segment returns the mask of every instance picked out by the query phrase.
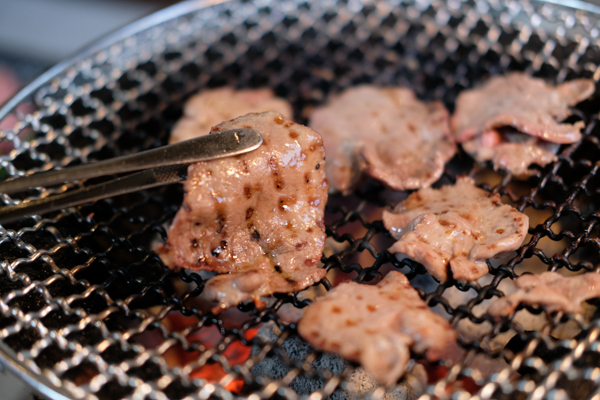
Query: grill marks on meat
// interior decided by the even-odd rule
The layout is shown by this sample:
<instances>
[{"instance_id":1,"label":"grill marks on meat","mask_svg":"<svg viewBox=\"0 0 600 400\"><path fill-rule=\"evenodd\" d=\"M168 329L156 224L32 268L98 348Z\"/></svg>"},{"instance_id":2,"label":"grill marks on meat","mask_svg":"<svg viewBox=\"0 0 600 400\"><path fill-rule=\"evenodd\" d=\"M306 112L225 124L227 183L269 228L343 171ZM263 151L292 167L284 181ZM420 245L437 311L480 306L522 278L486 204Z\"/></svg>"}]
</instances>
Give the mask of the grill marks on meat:
<instances>
[{"instance_id":1,"label":"grill marks on meat","mask_svg":"<svg viewBox=\"0 0 600 400\"><path fill-rule=\"evenodd\" d=\"M600 297L600 273L590 272L575 276L565 277L555 272L545 272L539 275L523 275L514 280L517 291L507 296L495 300L488 309L488 313L497 318L504 316L510 316L520 304L544 306L548 312L561 311L567 313L582 313L581 302Z\"/></svg>"},{"instance_id":2,"label":"grill marks on meat","mask_svg":"<svg viewBox=\"0 0 600 400\"><path fill-rule=\"evenodd\" d=\"M224 121L228 121L243 115L268 111L275 111L280 113L286 118L291 119L293 115L291 106L288 102L275 96L272 90L265 88L261 89L239 90L227 87L204 90L190 98L185 104L183 116L173 128L170 138L171 143L192 139L209 133L212 127Z\"/></svg>"},{"instance_id":3,"label":"grill marks on meat","mask_svg":"<svg viewBox=\"0 0 600 400\"><path fill-rule=\"evenodd\" d=\"M321 257L325 240L324 209L327 198L328 184L324 171L324 151L321 137L310 128L296 124L275 112L250 114L216 126L211 132L239 128L257 129L263 136L263 143L259 149L244 155L194 164L189 167L183 204L171 225L166 243L158 251L166 265L173 269L207 270L225 274L214 277L206 283L203 296L219 303L219 308L227 308L250 298L260 305L260 297L275 293L301 290L322 279L326 271L316 267Z\"/></svg>"},{"instance_id":4,"label":"grill marks on meat","mask_svg":"<svg viewBox=\"0 0 600 400\"><path fill-rule=\"evenodd\" d=\"M370 86L359 86L347 90L324 106L316 109L311 113L309 125L323 136L328 159L326 170L332 188L345 194L355 189L366 175L379 180L391 188L396 190L415 189L428 186L434 182L441 176L445 164L454 154L456 149L450 133L448 112L440 102L424 103L418 100L411 90L403 88L377 88Z\"/></svg>"},{"instance_id":5,"label":"grill marks on meat","mask_svg":"<svg viewBox=\"0 0 600 400\"><path fill-rule=\"evenodd\" d=\"M368 285L351 282L342 283L307 307L298 327L299 334L313 346L322 350L336 353L347 359L358 362L381 384L390 385L396 382L403 374L410 358L410 349L425 354L431 360L439 359L445 351L456 339L456 333L445 319L430 310L404 275L396 271L390 271L378 285Z\"/></svg>"},{"instance_id":6,"label":"grill marks on meat","mask_svg":"<svg viewBox=\"0 0 600 400\"><path fill-rule=\"evenodd\" d=\"M528 76L522 73L513 73L509 75L493 77L481 87L462 92L457 99L455 112L451 119L452 132L457 142L462 143L465 150L479 161L492 161L496 169L504 169L515 175L525 176L529 174L526 168L533 163L543 166L555 160L555 154L560 145L579 141L584 124L581 120L573 124L556 122L566 119L570 114L569 107L582 101L592 95L595 89L593 81L586 79L577 79L552 87L541 79ZM507 134L502 128L509 127L522 135Z\"/></svg>"},{"instance_id":7,"label":"grill marks on meat","mask_svg":"<svg viewBox=\"0 0 600 400\"><path fill-rule=\"evenodd\" d=\"M393 212L383 211L383 222L386 228L397 241L389 250L391 253L404 254L421 263L433 277L441 281L447 280L449 265L454 279L470 281L477 280L489 271L485 260L498 257L508 252L518 249L524 240L528 230L528 217L510 206L501 203L499 194L493 194L474 186L472 178L458 178L456 185L443 187L439 189L424 188L412 194L403 202L397 205Z\"/></svg>"}]
</instances>

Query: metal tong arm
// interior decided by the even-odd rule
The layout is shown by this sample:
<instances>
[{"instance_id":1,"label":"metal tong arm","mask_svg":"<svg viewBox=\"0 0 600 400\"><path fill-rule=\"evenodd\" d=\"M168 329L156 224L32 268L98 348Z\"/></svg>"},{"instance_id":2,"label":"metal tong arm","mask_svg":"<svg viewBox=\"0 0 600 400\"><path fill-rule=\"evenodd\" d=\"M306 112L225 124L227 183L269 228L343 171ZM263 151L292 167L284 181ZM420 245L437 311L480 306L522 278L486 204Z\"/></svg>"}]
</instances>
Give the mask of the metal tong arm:
<instances>
[{"instance_id":1,"label":"metal tong arm","mask_svg":"<svg viewBox=\"0 0 600 400\"><path fill-rule=\"evenodd\" d=\"M117 178L110 181L40 199L0 208L0 224L16 221L28 215L46 213L105 198L181 181L187 178L187 168L190 163L215 159L247 153L259 147L262 143L262 137L259 132L251 129L235 129L209 135L129 156L120 157L101 162L55 171L50 171L0 183L0 191L6 191L6 186L14 192L32 187L51 185L57 183L149 168L143 171Z\"/></svg>"},{"instance_id":2,"label":"metal tong arm","mask_svg":"<svg viewBox=\"0 0 600 400\"><path fill-rule=\"evenodd\" d=\"M103 183L86 187L52 196L15 205L0 208L0 224L17 221L29 215L42 214L110 197L181 181L186 179L188 164L178 165L154 168L128 175Z\"/></svg>"},{"instance_id":3,"label":"metal tong arm","mask_svg":"<svg viewBox=\"0 0 600 400\"><path fill-rule=\"evenodd\" d=\"M101 176L181 164L186 164L242 154L258 148L262 143L262 137L258 131L250 129L232 129L153 149L130 155L118 157L103 161L57 170L46 171L6 181L0 183L0 193L12 194L34 187L44 187L67 182L71 182Z\"/></svg>"}]
</instances>

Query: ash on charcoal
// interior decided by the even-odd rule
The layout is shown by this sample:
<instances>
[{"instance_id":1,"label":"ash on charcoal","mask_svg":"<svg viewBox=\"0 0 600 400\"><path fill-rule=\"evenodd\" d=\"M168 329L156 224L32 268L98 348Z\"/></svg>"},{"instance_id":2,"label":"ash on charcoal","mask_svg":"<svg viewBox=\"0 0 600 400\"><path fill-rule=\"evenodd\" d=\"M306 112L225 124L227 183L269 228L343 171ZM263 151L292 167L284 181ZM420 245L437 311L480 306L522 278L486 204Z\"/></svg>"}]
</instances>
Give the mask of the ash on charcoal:
<instances>
[{"instance_id":1,"label":"ash on charcoal","mask_svg":"<svg viewBox=\"0 0 600 400\"><path fill-rule=\"evenodd\" d=\"M301 374L291 382L290 386L298 395L308 395L323 388L327 381L323 376L323 372L328 371L335 376L340 376L347 367L353 367L348 362L334 354L325 353L315 359L311 367L319 374L319 378L314 378ZM355 368L348 380L346 390L338 388L329 396L324 399L331 400L353 400L361 398L378 387L375 381L361 368ZM425 388L426 376L425 371L417 366L410 372L405 375L401 383L388 389L384 396L384 400L411 400L417 397L417 392L421 392ZM262 376L274 380L280 380L292 369L276 351L266 357L252 368L252 373L256 376ZM315 352L314 348L297 336L291 336L284 341L279 350L281 352L285 352L286 357L293 362L302 362L311 354ZM261 342L265 344L274 343L281 334L281 330L271 321L260 329L256 337ZM261 350L261 346L256 345L252 347L251 355L256 356Z\"/></svg>"},{"instance_id":2,"label":"ash on charcoal","mask_svg":"<svg viewBox=\"0 0 600 400\"><path fill-rule=\"evenodd\" d=\"M386 390L382 400L397 400L404 399L409 400L416 399L418 395L425 391L427 379L427 374L422 364L415 364L411 370L405 374L400 384L394 386ZM356 368L353 372L350 377L347 389L347 393L349 393L348 399L355 399L364 398L366 394L373 391L379 387L374 379L367 374L363 368Z\"/></svg>"}]
</instances>

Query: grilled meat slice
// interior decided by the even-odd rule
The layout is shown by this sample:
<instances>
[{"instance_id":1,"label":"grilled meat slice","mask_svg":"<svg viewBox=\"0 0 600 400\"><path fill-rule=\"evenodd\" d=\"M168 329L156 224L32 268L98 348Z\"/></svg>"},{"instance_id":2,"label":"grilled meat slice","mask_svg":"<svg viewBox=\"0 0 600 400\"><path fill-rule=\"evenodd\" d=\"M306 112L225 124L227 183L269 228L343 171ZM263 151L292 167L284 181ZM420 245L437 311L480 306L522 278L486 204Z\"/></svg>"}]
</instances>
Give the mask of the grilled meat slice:
<instances>
[{"instance_id":1,"label":"grilled meat slice","mask_svg":"<svg viewBox=\"0 0 600 400\"><path fill-rule=\"evenodd\" d=\"M509 172L517 177L528 177L533 172L527 168L533 164L544 166L557 160L556 154L561 144L540 140L539 138L502 128L497 130L490 130L467 141L462 144L463 149L479 162L492 161L495 170L502 169Z\"/></svg>"},{"instance_id":2,"label":"grilled meat slice","mask_svg":"<svg viewBox=\"0 0 600 400\"><path fill-rule=\"evenodd\" d=\"M548 312L561 311L567 313L581 313L581 302L591 299L600 297L600 273L590 272L575 276L566 277L554 272L545 272L539 275L525 274L514 280L517 291L507 296L499 298L490 305L488 313L497 318L511 315L520 304L544 306Z\"/></svg>"},{"instance_id":3,"label":"grilled meat slice","mask_svg":"<svg viewBox=\"0 0 600 400\"><path fill-rule=\"evenodd\" d=\"M280 113L286 118L291 119L293 114L291 106L288 102L280 98L275 97L273 91L267 88L259 89L236 90L229 87L203 90L189 99L185 104L183 116L173 128L170 138L170 144L208 134L212 127L224 121L228 121L243 115L268 111L275 111Z\"/></svg>"},{"instance_id":4,"label":"grilled meat slice","mask_svg":"<svg viewBox=\"0 0 600 400\"><path fill-rule=\"evenodd\" d=\"M581 136L580 130L584 127L583 121L574 124L558 123L570 115L569 107L582 101L592 95L595 89L593 81L586 79L578 79L566 82L554 87L539 78L534 78L522 73L515 72L511 74L492 78L480 87L462 92L457 99L455 112L451 119L451 126L456 141L461 143L481 134L501 127L510 126L521 132L549 142L564 144L578 141Z\"/></svg>"},{"instance_id":5,"label":"grilled meat slice","mask_svg":"<svg viewBox=\"0 0 600 400\"><path fill-rule=\"evenodd\" d=\"M184 185L184 201L169 230L167 241L158 251L165 264L173 269L207 270L229 275L213 277L206 285L205 296L219 304L218 309L233 306L249 298L260 304L260 297L274 293L300 290L322 279L326 271L316 267L321 257L325 241L324 208L327 200L328 184L324 171L324 152L321 137L310 128L294 123L275 111L256 114L250 114L216 126L211 132L239 128L257 129L263 136L263 143L259 149L244 155L194 164L189 167L187 180Z\"/></svg>"},{"instance_id":6,"label":"grilled meat slice","mask_svg":"<svg viewBox=\"0 0 600 400\"><path fill-rule=\"evenodd\" d=\"M358 362L381 384L392 385L403 375L410 357L410 349L425 354L431 360L439 359L450 345L456 340L456 333L445 319L431 311L403 274L392 270L378 285L368 285L351 282L342 283L307 307L298 327L299 334L315 348L338 354L347 359Z\"/></svg>"},{"instance_id":7,"label":"grilled meat slice","mask_svg":"<svg viewBox=\"0 0 600 400\"><path fill-rule=\"evenodd\" d=\"M310 116L309 126L322 135L328 159L326 172L333 189L346 194L355 189L366 175L379 180L391 188L396 190L415 189L428 186L437 180L443 172L445 163L454 155L456 149L450 133L448 112L440 102L424 103L418 100L411 90L403 88L378 88L370 86L359 86L347 90L333 99L325 106L315 109Z\"/></svg>"},{"instance_id":8,"label":"grilled meat slice","mask_svg":"<svg viewBox=\"0 0 600 400\"><path fill-rule=\"evenodd\" d=\"M391 253L403 254L423 264L432 276L441 281L447 280L449 265L454 279L470 281L477 280L489 271L485 260L500 256L520 247L528 231L528 217L510 206L501 203L500 196L475 187L472 179L464 177L458 179L455 185L444 186L440 189L423 188L412 194L404 201L398 204L392 212L384 211L383 222L386 228L397 241L389 250Z\"/></svg>"}]
</instances>

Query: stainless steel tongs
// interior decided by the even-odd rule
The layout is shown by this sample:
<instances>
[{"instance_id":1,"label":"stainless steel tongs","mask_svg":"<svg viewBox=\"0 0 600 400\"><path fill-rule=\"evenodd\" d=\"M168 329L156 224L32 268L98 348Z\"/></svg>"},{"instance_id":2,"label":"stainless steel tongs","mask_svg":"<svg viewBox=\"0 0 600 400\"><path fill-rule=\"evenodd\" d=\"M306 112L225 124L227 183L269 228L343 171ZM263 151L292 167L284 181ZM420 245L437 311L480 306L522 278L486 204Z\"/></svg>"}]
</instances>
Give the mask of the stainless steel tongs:
<instances>
[{"instance_id":1,"label":"stainless steel tongs","mask_svg":"<svg viewBox=\"0 0 600 400\"><path fill-rule=\"evenodd\" d=\"M127 175L99 184L89 186L40 199L0 208L0 224L16 221L28 215L41 214L113 196L181 181L187 179L187 167L191 163L238 155L257 149L262 143L262 137L258 131L250 129L234 129L200 137L127 156L118 157L108 160L57 170L46 171L0 183L0 193L9 194L16 193L31 188L48 186L102 176L144 170L133 174Z\"/></svg>"}]
</instances>

